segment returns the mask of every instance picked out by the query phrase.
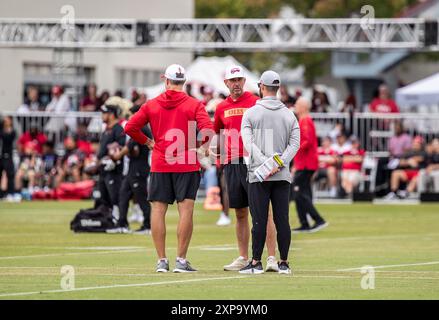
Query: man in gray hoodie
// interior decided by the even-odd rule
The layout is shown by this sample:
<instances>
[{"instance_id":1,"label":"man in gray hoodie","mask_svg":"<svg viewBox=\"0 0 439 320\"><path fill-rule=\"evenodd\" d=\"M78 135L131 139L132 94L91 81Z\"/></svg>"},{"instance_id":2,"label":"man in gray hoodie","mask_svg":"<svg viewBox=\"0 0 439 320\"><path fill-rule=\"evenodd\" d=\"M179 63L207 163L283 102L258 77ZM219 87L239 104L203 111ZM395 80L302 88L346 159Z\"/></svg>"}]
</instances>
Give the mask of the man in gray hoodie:
<instances>
[{"instance_id":1,"label":"man in gray hoodie","mask_svg":"<svg viewBox=\"0 0 439 320\"><path fill-rule=\"evenodd\" d=\"M270 70L263 73L260 79L259 87L262 98L256 102L256 105L245 112L242 121L241 133L244 146L250 156L248 168L249 194L249 205L252 218L252 245L253 259L247 266L241 269L240 273L258 274L264 272L261 261L261 257L265 243L269 203L272 203L274 222L276 226L278 246L280 254L279 273L287 274L291 273L288 262L288 255L291 239L291 233L289 223L289 193L291 181L290 163L300 147L300 132L298 122L293 113L280 101L276 97L280 84L280 76L275 72ZM264 180L260 182L260 177L256 173L257 169L274 155L278 155L280 166L275 166Z\"/></svg>"}]
</instances>

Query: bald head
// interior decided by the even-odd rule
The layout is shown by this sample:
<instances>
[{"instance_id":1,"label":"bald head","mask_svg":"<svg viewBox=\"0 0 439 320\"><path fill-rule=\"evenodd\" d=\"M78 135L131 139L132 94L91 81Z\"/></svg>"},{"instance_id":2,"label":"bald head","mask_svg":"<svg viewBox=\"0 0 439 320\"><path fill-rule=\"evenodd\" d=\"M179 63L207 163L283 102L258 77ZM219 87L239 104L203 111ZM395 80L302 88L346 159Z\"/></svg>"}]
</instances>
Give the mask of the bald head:
<instances>
[{"instance_id":1,"label":"bald head","mask_svg":"<svg viewBox=\"0 0 439 320\"><path fill-rule=\"evenodd\" d=\"M295 105L295 113L300 117L309 113L311 104L310 105L310 101L304 97L299 97L296 102Z\"/></svg>"}]
</instances>

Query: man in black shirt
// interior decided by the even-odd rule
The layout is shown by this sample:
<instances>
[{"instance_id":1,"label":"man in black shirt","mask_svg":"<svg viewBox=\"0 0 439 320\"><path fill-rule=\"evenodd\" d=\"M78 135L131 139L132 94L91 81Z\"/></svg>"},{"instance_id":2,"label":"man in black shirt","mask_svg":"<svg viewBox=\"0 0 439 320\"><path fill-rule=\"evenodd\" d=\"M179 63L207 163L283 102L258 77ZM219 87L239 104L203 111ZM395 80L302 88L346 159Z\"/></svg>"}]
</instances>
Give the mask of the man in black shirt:
<instances>
[{"instance_id":1,"label":"man in black shirt","mask_svg":"<svg viewBox=\"0 0 439 320\"><path fill-rule=\"evenodd\" d=\"M120 161L124 156L128 156L129 160L128 173L123 179L120 192L119 203L120 216L119 218L117 227L106 231L109 233L130 233L127 218L127 214L130 200L134 195L143 213L144 218L142 227L134 232L137 234L150 234L150 216L151 208L150 204L147 200L147 181L150 168L148 163L149 149L146 145L141 145L130 138L123 149L110 157L115 161ZM152 140L152 135L150 130L148 127L143 127L142 132ZM133 114L141 108L138 105L130 109Z\"/></svg>"},{"instance_id":2,"label":"man in black shirt","mask_svg":"<svg viewBox=\"0 0 439 320\"><path fill-rule=\"evenodd\" d=\"M13 127L12 119L9 115L0 122L0 180L2 176L4 170L7 178L7 188L6 193L9 198L13 196L15 189L14 187L15 171L13 160L12 158L13 144L16 137L16 133ZM0 198L3 196L0 194ZM1 189L0 193L2 193Z\"/></svg>"},{"instance_id":3,"label":"man in black shirt","mask_svg":"<svg viewBox=\"0 0 439 320\"><path fill-rule=\"evenodd\" d=\"M111 155L117 153L125 144L125 139L126 139L123 128L119 123L119 117L121 113L119 106L113 105L104 105L101 107L102 115L102 119L106 126L105 130L102 134L98 153L97 157L100 162L100 174L98 183L98 187L101 195L100 200L101 204L113 209L113 215L117 220L119 217L119 209L118 207L123 165L122 161L118 161L114 162L111 158Z\"/></svg>"},{"instance_id":4,"label":"man in black shirt","mask_svg":"<svg viewBox=\"0 0 439 320\"><path fill-rule=\"evenodd\" d=\"M431 192L439 193L439 139L435 138L431 143L427 145L426 150L427 152L426 165L425 169L421 170L419 174L418 190L420 192L418 193Z\"/></svg>"}]
</instances>

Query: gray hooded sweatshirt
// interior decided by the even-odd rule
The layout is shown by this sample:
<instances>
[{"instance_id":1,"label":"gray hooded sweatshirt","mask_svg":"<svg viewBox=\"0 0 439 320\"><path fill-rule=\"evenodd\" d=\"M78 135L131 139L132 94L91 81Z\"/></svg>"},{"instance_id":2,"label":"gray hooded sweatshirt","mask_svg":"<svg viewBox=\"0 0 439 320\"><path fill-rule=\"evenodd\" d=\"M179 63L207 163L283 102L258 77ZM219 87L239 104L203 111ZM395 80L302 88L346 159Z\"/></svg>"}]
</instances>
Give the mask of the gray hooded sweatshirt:
<instances>
[{"instance_id":1,"label":"gray hooded sweatshirt","mask_svg":"<svg viewBox=\"0 0 439 320\"><path fill-rule=\"evenodd\" d=\"M257 101L255 106L248 109L244 114L241 127L241 134L244 146L249 154L248 175L248 180L250 183L259 182L254 172L265 161L276 153L279 154L284 163L284 167L277 173L267 179L266 181L287 181L291 183L290 163L298 151L300 144L300 132L298 122L292 111L291 111L280 101L273 97L266 97Z\"/></svg>"}]
</instances>

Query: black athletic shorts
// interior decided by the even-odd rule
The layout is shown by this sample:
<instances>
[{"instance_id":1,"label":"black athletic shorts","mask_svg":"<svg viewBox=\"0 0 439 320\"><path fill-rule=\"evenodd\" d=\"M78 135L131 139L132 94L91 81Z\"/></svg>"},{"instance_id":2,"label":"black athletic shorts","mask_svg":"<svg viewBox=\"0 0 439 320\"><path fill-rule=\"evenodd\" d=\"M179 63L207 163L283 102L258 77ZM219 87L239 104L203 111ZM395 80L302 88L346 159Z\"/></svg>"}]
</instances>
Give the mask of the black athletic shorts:
<instances>
[{"instance_id":1,"label":"black athletic shorts","mask_svg":"<svg viewBox=\"0 0 439 320\"><path fill-rule=\"evenodd\" d=\"M181 202L186 199L191 199L195 201L201 178L200 172L196 172L171 173L163 172L152 172L150 176L148 197L148 201L157 201L172 204L176 201Z\"/></svg>"},{"instance_id":2,"label":"black athletic shorts","mask_svg":"<svg viewBox=\"0 0 439 320\"><path fill-rule=\"evenodd\" d=\"M229 207L237 209L241 208L245 208L249 206L248 197L248 192L247 171L248 173L247 165L243 163L237 164L228 164L224 165L224 171L229 199Z\"/></svg>"}]
</instances>

